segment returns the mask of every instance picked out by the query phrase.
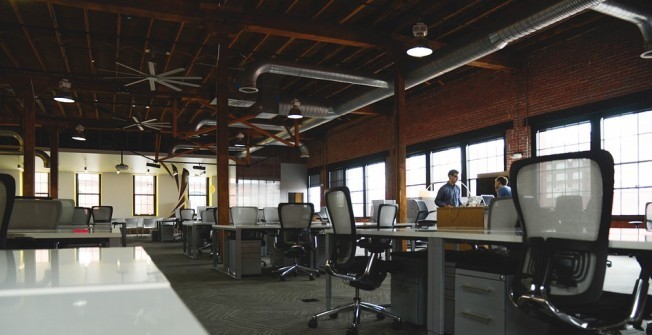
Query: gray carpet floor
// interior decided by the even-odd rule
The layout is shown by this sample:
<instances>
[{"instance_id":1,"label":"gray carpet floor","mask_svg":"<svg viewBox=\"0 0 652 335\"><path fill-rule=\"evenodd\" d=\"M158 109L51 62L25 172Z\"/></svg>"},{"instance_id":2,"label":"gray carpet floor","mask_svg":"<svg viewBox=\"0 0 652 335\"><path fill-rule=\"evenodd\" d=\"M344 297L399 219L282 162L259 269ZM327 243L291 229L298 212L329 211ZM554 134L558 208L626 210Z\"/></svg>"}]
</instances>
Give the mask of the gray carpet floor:
<instances>
[{"instance_id":1,"label":"gray carpet floor","mask_svg":"<svg viewBox=\"0 0 652 335\"><path fill-rule=\"evenodd\" d=\"M345 334L352 317L350 312L342 313L334 320L327 317L319 320L318 327L313 330L306 325L312 315L325 309L325 274L311 282L306 276L291 277L286 282L267 274L256 276L246 276L241 280L235 280L213 269L210 257L206 253L197 259L191 259L182 253L180 242L152 242L148 238L131 236L128 239L128 246L142 245L155 263L171 283L176 292L210 334L304 334L308 335L335 334ZM377 320L374 314L364 312L362 322L359 329L359 334L391 334L395 335L408 334L427 334L425 327L403 322L402 330L393 330L391 319ZM351 303L354 290L338 280L333 280L333 305ZM381 288L370 292L361 291L362 299L374 303L390 303L389 276ZM645 332L629 329L620 333L624 335L639 335Z\"/></svg>"}]
</instances>

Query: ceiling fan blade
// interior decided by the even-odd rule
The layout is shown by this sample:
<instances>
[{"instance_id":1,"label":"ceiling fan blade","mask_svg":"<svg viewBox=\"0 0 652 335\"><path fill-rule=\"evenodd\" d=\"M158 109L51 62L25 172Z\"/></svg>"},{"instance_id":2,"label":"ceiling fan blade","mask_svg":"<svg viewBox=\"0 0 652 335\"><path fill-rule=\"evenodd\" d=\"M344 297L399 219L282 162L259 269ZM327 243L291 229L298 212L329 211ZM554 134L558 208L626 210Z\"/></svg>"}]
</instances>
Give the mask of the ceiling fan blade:
<instances>
[{"instance_id":1,"label":"ceiling fan blade","mask_svg":"<svg viewBox=\"0 0 652 335\"><path fill-rule=\"evenodd\" d=\"M147 74L138 70L128 66L119 62L116 62L116 64L131 70L137 73L141 74L145 76L147 76Z\"/></svg>"},{"instance_id":2,"label":"ceiling fan blade","mask_svg":"<svg viewBox=\"0 0 652 335\"><path fill-rule=\"evenodd\" d=\"M203 78L201 77L193 77L181 76L179 77L167 77L161 78L159 79L168 80L200 80Z\"/></svg>"},{"instance_id":3,"label":"ceiling fan blade","mask_svg":"<svg viewBox=\"0 0 652 335\"><path fill-rule=\"evenodd\" d=\"M185 68L179 68L159 74L158 77L164 77L168 76L172 74L174 74L185 71Z\"/></svg>"},{"instance_id":4,"label":"ceiling fan blade","mask_svg":"<svg viewBox=\"0 0 652 335\"><path fill-rule=\"evenodd\" d=\"M157 81L161 83L164 82L170 83L172 84L183 85L193 87L199 87L199 85L191 83L188 83L180 81L164 79L160 79Z\"/></svg>"},{"instance_id":5,"label":"ceiling fan blade","mask_svg":"<svg viewBox=\"0 0 652 335\"><path fill-rule=\"evenodd\" d=\"M122 129L125 129L137 126L137 124L132 124L122 127Z\"/></svg>"},{"instance_id":6,"label":"ceiling fan blade","mask_svg":"<svg viewBox=\"0 0 652 335\"><path fill-rule=\"evenodd\" d=\"M122 76L124 77L117 76L119 77L103 77L100 79L139 79L143 78L142 76L132 77Z\"/></svg>"},{"instance_id":7,"label":"ceiling fan blade","mask_svg":"<svg viewBox=\"0 0 652 335\"><path fill-rule=\"evenodd\" d=\"M152 79L157 82L159 82L158 83L170 88L176 91L181 91L183 90L179 88L166 82L162 80L156 79Z\"/></svg>"},{"instance_id":8,"label":"ceiling fan blade","mask_svg":"<svg viewBox=\"0 0 652 335\"><path fill-rule=\"evenodd\" d=\"M140 122L144 124L147 123L151 123L157 121L157 119L150 119L148 120Z\"/></svg>"},{"instance_id":9,"label":"ceiling fan blade","mask_svg":"<svg viewBox=\"0 0 652 335\"><path fill-rule=\"evenodd\" d=\"M128 83L123 86L129 86L142 82L146 80L148 80L148 78L144 78L130 83Z\"/></svg>"},{"instance_id":10,"label":"ceiling fan blade","mask_svg":"<svg viewBox=\"0 0 652 335\"><path fill-rule=\"evenodd\" d=\"M156 76L156 72L155 67L153 62L149 61L148 62L148 66L149 72L151 76Z\"/></svg>"},{"instance_id":11,"label":"ceiling fan blade","mask_svg":"<svg viewBox=\"0 0 652 335\"><path fill-rule=\"evenodd\" d=\"M155 84L154 85L155 79L151 78L148 78L150 89L152 91L156 91Z\"/></svg>"},{"instance_id":12,"label":"ceiling fan blade","mask_svg":"<svg viewBox=\"0 0 652 335\"><path fill-rule=\"evenodd\" d=\"M132 118L136 123L140 123L140 121L134 116L132 116Z\"/></svg>"}]
</instances>

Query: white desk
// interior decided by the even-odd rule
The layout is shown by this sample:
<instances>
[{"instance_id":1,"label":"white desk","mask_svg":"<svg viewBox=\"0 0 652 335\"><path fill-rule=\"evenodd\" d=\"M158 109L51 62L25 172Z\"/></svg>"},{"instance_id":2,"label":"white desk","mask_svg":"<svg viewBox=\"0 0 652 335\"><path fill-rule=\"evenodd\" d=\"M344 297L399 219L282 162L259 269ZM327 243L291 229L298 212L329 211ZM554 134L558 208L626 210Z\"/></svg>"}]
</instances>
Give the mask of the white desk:
<instances>
[{"instance_id":1,"label":"white desk","mask_svg":"<svg viewBox=\"0 0 652 335\"><path fill-rule=\"evenodd\" d=\"M467 241L488 244L515 244L522 243L522 236L510 231L474 231L452 230L447 231L430 229L371 229L357 230L357 236L374 236L401 239L428 239L427 255L428 269L427 323L428 334L444 334L444 309L445 255L444 242L462 242ZM610 238L609 245L610 249L629 250L652 250L652 234L642 229L615 229L610 229ZM331 308L332 290L331 292L332 278L327 275L326 282L326 309ZM329 249L329 243L326 243L327 254ZM332 229L325 233L332 233Z\"/></svg>"},{"instance_id":2,"label":"white desk","mask_svg":"<svg viewBox=\"0 0 652 335\"><path fill-rule=\"evenodd\" d=\"M0 322L3 334L181 334L208 334L174 291L165 277L141 247L123 248L89 248L50 250L0 250Z\"/></svg>"},{"instance_id":3,"label":"white desk","mask_svg":"<svg viewBox=\"0 0 652 335\"><path fill-rule=\"evenodd\" d=\"M47 243L52 243L52 247L58 247L59 244L69 244L73 245L80 244L92 244L101 245L105 247L115 247L124 246L123 236L122 232L96 231L92 232L75 232L71 229L45 230L28 229L24 230L8 230L7 238L10 240L23 238L28 239L33 239L38 242Z\"/></svg>"}]
</instances>

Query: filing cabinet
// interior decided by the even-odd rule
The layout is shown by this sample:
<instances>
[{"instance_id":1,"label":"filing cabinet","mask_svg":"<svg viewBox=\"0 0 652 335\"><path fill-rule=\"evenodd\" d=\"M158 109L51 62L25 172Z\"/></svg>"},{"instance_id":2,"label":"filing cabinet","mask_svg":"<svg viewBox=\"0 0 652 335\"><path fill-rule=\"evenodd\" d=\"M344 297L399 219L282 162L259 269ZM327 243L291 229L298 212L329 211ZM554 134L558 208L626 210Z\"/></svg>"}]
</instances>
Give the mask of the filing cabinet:
<instances>
[{"instance_id":1,"label":"filing cabinet","mask_svg":"<svg viewBox=\"0 0 652 335\"><path fill-rule=\"evenodd\" d=\"M241 275L261 274L261 258L260 253L261 247L260 240L242 240L239 252L235 250L235 240L228 239L228 264L224 264L232 271L234 271L235 264L235 258L238 253L241 255Z\"/></svg>"},{"instance_id":2,"label":"filing cabinet","mask_svg":"<svg viewBox=\"0 0 652 335\"><path fill-rule=\"evenodd\" d=\"M546 334L548 327L544 322L530 317L513 306L508 300L509 284L512 277L507 275L462 269L457 268L455 279L455 333L460 334L507 335L532 334Z\"/></svg>"}]
</instances>

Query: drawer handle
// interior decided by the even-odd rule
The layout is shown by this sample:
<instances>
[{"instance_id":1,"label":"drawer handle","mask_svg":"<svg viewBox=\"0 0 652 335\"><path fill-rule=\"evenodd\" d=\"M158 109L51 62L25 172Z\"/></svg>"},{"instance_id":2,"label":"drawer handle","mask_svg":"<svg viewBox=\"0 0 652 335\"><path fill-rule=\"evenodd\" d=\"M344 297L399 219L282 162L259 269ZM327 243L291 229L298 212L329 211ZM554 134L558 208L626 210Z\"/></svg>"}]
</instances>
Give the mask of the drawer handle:
<instances>
[{"instance_id":1,"label":"drawer handle","mask_svg":"<svg viewBox=\"0 0 652 335\"><path fill-rule=\"evenodd\" d=\"M462 287L463 288L469 291L471 291L481 293L491 293L492 291L492 289L488 288L478 287L465 284L463 284Z\"/></svg>"},{"instance_id":2,"label":"drawer handle","mask_svg":"<svg viewBox=\"0 0 652 335\"><path fill-rule=\"evenodd\" d=\"M466 317L470 319L471 319L488 324L491 322L492 318L488 316L471 312L461 311L461 314Z\"/></svg>"}]
</instances>

